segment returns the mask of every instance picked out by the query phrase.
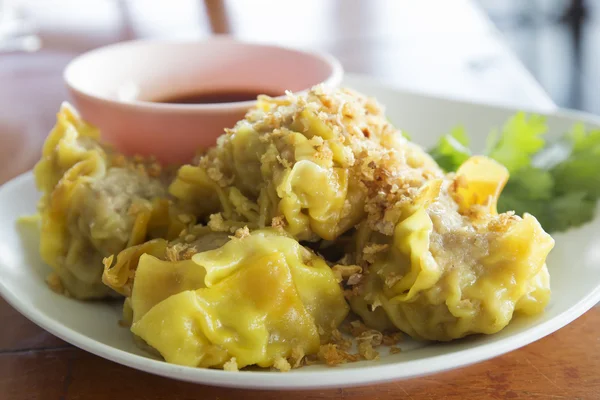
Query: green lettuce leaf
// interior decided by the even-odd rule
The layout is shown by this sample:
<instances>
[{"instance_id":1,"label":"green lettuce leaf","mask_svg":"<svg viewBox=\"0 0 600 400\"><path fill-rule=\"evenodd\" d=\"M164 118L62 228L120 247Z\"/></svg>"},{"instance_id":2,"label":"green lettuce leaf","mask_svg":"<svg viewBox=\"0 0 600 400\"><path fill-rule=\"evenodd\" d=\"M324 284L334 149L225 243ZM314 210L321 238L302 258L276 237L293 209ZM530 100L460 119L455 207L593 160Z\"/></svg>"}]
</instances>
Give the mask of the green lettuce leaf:
<instances>
[{"instance_id":1,"label":"green lettuce leaf","mask_svg":"<svg viewBox=\"0 0 600 400\"><path fill-rule=\"evenodd\" d=\"M511 173L520 169L531 165L532 156L544 147L545 142L542 137L547 131L545 120L542 116L534 115L527 117L526 113L521 112L510 119L505 125L499 137L491 147L489 151L488 156L504 165Z\"/></svg>"},{"instance_id":2,"label":"green lettuce leaf","mask_svg":"<svg viewBox=\"0 0 600 400\"><path fill-rule=\"evenodd\" d=\"M448 172L453 172L472 155L468 147L469 145L469 139L463 127L456 127L452 132L441 137L436 146L430 152L431 155L441 168Z\"/></svg>"},{"instance_id":3,"label":"green lettuce leaf","mask_svg":"<svg viewBox=\"0 0 600 400\"><path fill-rule=\"evenodd\" d=\"M527 200L550 200L554 194L555 180L550 172L538 168L530 167L525 167L520 170L509 178L509 180L503 192L506 194L511 194Z\"/></svg>"},{"instance_id":4,"label":"green lettuce leaf","mask_svg":"<svg viewBox=\"0 0 600 400\"><path fill-rule=\"evenodd\" d=\"M572 150L568 158L558 164L552 169L552 173L556 182L556 186L557 192L563 194L573 192L581 192L591 199L598 199L600 196L600 129L586 133L582 124L577 124L573 128L567 135L567 139L571 142Z\"/></svg>"},{"instance_id":5,"label":"green lettuce leaf","mask_svg":"<svg viewBox=\"0 0 600 400\"><path fill-rule=\"evenodd\" d=\"M514 211L518 216L527 213L534 215L538 220L545 230L551 233L565 231L573 227L579 226L593 219L595 215L596 206L596 202L587 198L585 193L579 192L574 192L555 197L550 201L543 201L528 199L522 196L518 196L513 192L502 193L498 203L498 212Z\"/></svg>"},{"instance_id":6,"label":"green lettuce leaf","mask_svg":"<svg viewBox=\"0 0 600 400\"><path fill-rule=\"evenodd\" d=\"M577 123L572 127L571 131L567 133L566 138L572 143L574 152L584 151L587 149L594 148L600 146L600 130L594 130L587 133L584 123Z\"/></svg>"}]
</instances>

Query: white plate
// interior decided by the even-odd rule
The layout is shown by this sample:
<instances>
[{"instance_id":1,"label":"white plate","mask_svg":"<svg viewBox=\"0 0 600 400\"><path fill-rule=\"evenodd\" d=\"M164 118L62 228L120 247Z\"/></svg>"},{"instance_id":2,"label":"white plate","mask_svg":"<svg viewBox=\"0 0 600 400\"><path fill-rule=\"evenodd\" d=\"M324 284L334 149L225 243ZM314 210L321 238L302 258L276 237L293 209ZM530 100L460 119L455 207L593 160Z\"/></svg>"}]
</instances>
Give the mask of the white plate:
<instances>
[{"instance_id":1,"label":"white plate","mask_svg":"<svg viewBox=\"0 0 600 400\"><path fill-rule=\"evenodd\" d=\"M450 343L424 346L411 341L404 343L402 353L382 356L380 360L352 363L336 367L312 366L284 373L250 371L237 373L177 366L153 359L135 347L128 329L119 327L120 305L97 302L84 303L60 296L48 289L43 280L49 269L40 260L37 247L37 235L32 230L15 224L16 217L34 213L38 198L31 172L17 178L0 188L0 277L0 292L8 302L33 322L59 337L83 349L110 360L148 372L177 379L213 385L248 388L301 389L363 385L430 374L475 363L516 349L552 333L578 317L600 300L600 218L583 227L555 237L556 245L548 261L552 282L552 299L544 314L536 318L515 320L503 331L495 335L474 337ZM494 126L498 126L516 110L432 98L398 91L364 78L352 77L346 83L366 93L377 96L387 107L391 120L411 133L414 140L426 146L433 144L439 136L457 124L463 124L473 137L475 147L481 147L486 133ZM583 120L591 126L599 126L598 121L587 115L569 112L555 112L547 118L553 135L560 134L577 120Z\"/></svg>"}]
</instances>

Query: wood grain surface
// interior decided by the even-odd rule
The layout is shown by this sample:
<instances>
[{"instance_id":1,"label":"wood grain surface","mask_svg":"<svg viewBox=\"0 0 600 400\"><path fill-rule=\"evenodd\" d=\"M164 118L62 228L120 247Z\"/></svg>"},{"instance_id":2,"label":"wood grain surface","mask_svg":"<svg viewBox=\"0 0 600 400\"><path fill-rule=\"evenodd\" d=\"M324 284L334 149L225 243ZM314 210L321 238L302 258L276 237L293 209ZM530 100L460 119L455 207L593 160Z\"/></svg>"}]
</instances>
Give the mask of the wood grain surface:
<instances>
[{"instance_id":1,"label":"wood grain surface","mask_svg":"<svg viewBox=\"0 0 600 400\"><path fill-rule=\"evenodd\" d=\"M0 183L29 169L38 158L41 145L52 124L59 105L67 96L61 77L62 69L77 54L100 45L138 37L198 37L231 29L236 36L253 40L266 40L329 51L341 60L347 71L365 73L386 79L398 86L429 93L533 108L546 107L552 103L498 39L494 29L469 0L288 0L284 2L273 0L231 0L220 4L175 0L146 7L139 1L88 0L84 2L45 0L44 4L23 0L34 5L27 10L36 23L43 45L39 53L0 53ZM149 399L247 399L251 400L342 399L478 400L483 399L600 399L600 309L596 308L554 334L514 352L477 365L429 377L367 387L304 392L296 391L279 392L236 390L189 384L154 376L115 364L75 348L34 325L0 299L0 400ZM285 27L306 25L305 29L285 29Z\"/></svg>"}]
</instances>

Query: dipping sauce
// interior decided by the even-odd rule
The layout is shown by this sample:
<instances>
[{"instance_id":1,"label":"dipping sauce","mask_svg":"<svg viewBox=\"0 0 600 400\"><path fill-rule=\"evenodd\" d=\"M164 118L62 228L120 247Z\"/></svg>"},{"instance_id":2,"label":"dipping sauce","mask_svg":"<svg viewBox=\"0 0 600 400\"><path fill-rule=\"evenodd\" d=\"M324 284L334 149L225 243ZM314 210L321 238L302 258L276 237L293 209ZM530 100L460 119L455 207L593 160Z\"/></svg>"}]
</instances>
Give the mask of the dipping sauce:
<instances>
[{"instance_id":1,"label":"dipping sauce","mask_svg":"<svg viewBox=\"0 0 600 400\"><path fill-rule=\"evenodd\" d=\"M245 90L224 90L222 91L211 91L178 95L162 99L154 100L154 102L174 104L204 104L225 103L251 101L256 99L259 94L265 94L272 97L283 95L283 93L276 94L272 92Z\"/></svg>"}]
</instances>

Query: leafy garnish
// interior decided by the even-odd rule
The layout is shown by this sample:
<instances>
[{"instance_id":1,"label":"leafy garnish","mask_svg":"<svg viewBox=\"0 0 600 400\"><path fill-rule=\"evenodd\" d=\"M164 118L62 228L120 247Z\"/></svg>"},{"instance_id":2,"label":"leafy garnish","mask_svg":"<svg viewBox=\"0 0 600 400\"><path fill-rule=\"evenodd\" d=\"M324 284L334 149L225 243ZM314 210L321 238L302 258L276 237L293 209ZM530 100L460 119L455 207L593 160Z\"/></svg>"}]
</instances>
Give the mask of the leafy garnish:
<instances>
[{"instance_id":1,"label":"leafy garnish","mask_svg":"<svg viewBox=\"0 0 600 400\"><path fill-rule=\"evenodd\" d=\"M600 196L600 131L592 131L587 134L581 134L581 126L576 126L567 137L571 140L572 148L570 156L565 160L557 165L552 169L552 173L555 179L556 188L558 193L582 192L592 199L598 199Z\"/></svg>"},{"instance_id":2,"label":"leafy garnish","mask_svg":"<svg viewBox=\"0 0 600 400\"><path fill-rule=\"evenodd\" d=\"M555 182L550 172L538 168L530 167L525 167L512 176L506 186L504 192L507 194L514 194L527 199L534 200L548 200L552 198Z\"/></svg>"},{"instance_id":3,"label":"leafy garnish","mask_svg":"<svg viewBox=\"0 0 600 400\"><path fill-rule=\"evenodd\" d=\"M544 117L533 115L528 118L525 113L520 112L510 119L505 125L497 141L489 151L488 156L504 165L511 173L520 169L531 165L532 156L544 147L545 142L542 136L546 133L547 129Z\"/></svg>"},{"instance_id":4,"label":"leafy garnish","mask_svg":"<svg viewBox=\"0 0 600 400\"><path fill-rule=\"evenodd\" d=\"M513 210L520 215L527 213L534 215L542 225L549 232L559 232L568 230L570 228L579 226L593 219L595 211L596 202L587 198L585 193L575 192L555 197L550 201L543 201L527 199L522 196L516 196L511 192L501 194L499 201L498 207L501 212Z\"/></svg>"},{"instance_id":5,"label":"leafy garnish","mask_svg":"<svg viewBox=\"0 0 600 400\"><path fill-rule=\"evenodd\" d=\"M600 130L596 130L586 133L585 125L582 123L576 123L566 137L572 144L575 152L585 151L586 149L595 148L600 146Z\"/></svg>"},{"instance_id":6,"label":"leafy garnish","mask_svg":"<svg viewBox=\"0 0 600 400\"><path fill-rule=\"evenodd\" d=\"M463 127L456 127L451 133L441 137L437 145L430 153L441 168L447 171L454 171L471 156L471 152L468 147L469 145L469 139Z\"/></svg>"},{"instance_id":7,"label":"leafy garnish","mask_svg":"<svg viewBox=\"0 0 600 400\"><path fill-rule=\"evenodd\" d=\"M510 178L499 200L498 206L499 212L514 211L519 215L529 213L535 216L549 233L561 231L584 224L594 218L596 203L600 196L600 129L588 132L583 124L577 124L560 140L547 144L543 136L548 132L544 117L534 115L528 116L524 113L518 113L507 122L501 131L493 131L488 137L486 155L503 164L511 173ZM442 137L435 148L429 152L444 170L452 173L472 154L468 148L469 140L462 126Z\"/></svg>"}]
</instances>

